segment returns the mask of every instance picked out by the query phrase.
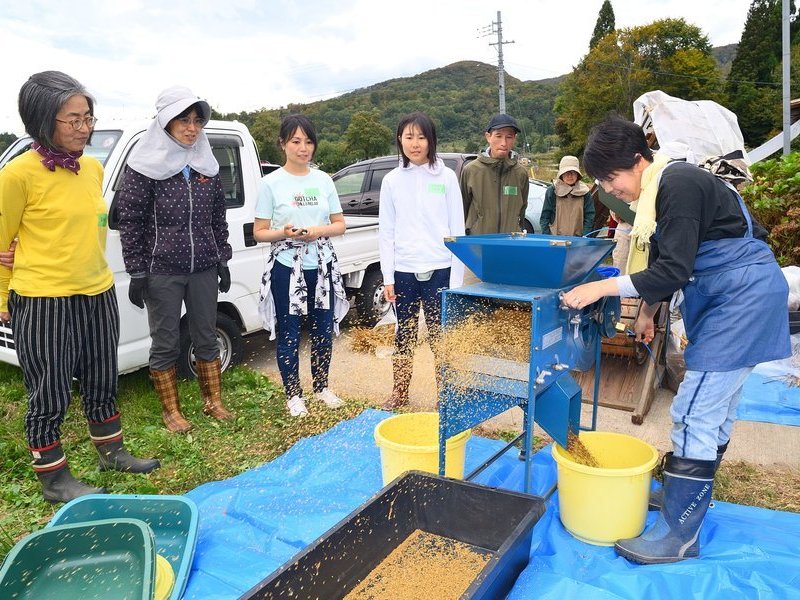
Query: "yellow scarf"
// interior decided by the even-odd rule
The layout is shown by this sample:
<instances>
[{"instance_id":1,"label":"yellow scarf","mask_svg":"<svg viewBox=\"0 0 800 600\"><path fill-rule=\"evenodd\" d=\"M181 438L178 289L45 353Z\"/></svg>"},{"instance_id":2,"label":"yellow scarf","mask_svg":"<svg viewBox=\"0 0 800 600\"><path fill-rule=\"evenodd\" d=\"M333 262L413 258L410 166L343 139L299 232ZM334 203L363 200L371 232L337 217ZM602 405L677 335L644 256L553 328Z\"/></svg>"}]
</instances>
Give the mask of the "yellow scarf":
<instances>
[{"instance_id":1,"label":"yellow scarf","mask_svg":"<svg viewBox=\"0 0 800 600\"><path fill-rule=\"evenodd\" d=\"M655 153L653 162L642 172L641 187L639 199L631 204L631 209L635 211L635 217L630 236L630 250L627 263L626 274L631 274L647 269L650 245L650 237L656 232L656 197L661 172L671 159L665 154Z\"/></svg>"}]
</instances>

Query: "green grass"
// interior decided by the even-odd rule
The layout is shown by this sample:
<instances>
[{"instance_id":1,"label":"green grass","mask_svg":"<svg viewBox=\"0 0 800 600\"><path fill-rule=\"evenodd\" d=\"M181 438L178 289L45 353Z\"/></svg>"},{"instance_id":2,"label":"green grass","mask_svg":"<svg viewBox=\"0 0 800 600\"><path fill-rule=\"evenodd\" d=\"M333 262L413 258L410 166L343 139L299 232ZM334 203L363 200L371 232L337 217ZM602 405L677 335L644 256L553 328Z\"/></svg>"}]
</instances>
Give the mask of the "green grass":
<instances>
[{"instance_id":1,"label":"green grass","mask_svg":"<svg viewBox=\"0 0 800 600\"><path fill-rule=\"evenodd\" d=\"M162 425L159 402L145 370L119 377L119 403L126 446L135 456L160 458L162 467L147 476L98 471L96 453L89 439L80 401L76 393L62 429L62 443L73 474L88 484L105 487L110 493L141 494L182 494L208 481L228 478L275 458L301 438L323 432L342 420L354 417L366 407L366 402L349 401L341 409L329 410L310 403L310 416L304 419L292 419L288 414L282 389L263 376L247 368L237 366L223 376L223 395L225 403L236 414L233 422L221 423L202 415L202 402L196 382L179 382L179 391L184 412L195 428L187 435L170 434ZM40 486L31 468L23 427L23 420L26 409L26 394L19 369L0 363L0 462L2 469L0 480L0 561L21 537L44 526L60 506L47 504L42 498Z\"/></svg>"}]
</instances>

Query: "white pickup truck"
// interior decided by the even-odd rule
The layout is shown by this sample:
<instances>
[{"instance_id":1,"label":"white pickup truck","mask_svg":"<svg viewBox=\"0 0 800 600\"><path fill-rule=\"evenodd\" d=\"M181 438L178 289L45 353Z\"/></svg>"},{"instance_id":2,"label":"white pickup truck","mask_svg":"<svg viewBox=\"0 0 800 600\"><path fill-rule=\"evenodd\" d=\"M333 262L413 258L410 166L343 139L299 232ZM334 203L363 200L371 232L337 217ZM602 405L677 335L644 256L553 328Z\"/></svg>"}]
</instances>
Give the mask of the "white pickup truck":
<instances>
[{"instance_id":1,"label":"white pickup truck","mask_svg":"<svg viewBox=\"0 0 800 600\"><path fill-rule=\"evenodd\" d=\"M269 245L256 242L252 236L254 213L262 171L255 143L246 127L242 123L211 120L205 129L220 167L220 173L226 198L229 241L233 249L233 257L229 263L232 279L230 291L218 297L217 333L223 369L241 360L243 352L243 336L262 329L257 310L260 283ZM366 324L374 324L389 308L382 298L383 284L379 264L377 219L370 217L346 217L347 232L333 240L348 293L353 296L359 319ZM118 231L113 230L114 214L110 210L106 255L114 276L120 311L121 330L118 352L120 373L128 372L147 366L150 344L146 312L131 304L127 294L130 279L125 271ZM143 122L122 126L97 127L85 152L99 160L105 167L103 194L110 208L120 184L127 158L149 123ZM178 365L179 373L186 378L194 376L192 344L185 321L181 328L181 354ZM18 365L11 328L0 325L0 361ZM0 157L0 168L31 145L31 138L23 137L13 143Z\"/></svg>"}]
</instances>

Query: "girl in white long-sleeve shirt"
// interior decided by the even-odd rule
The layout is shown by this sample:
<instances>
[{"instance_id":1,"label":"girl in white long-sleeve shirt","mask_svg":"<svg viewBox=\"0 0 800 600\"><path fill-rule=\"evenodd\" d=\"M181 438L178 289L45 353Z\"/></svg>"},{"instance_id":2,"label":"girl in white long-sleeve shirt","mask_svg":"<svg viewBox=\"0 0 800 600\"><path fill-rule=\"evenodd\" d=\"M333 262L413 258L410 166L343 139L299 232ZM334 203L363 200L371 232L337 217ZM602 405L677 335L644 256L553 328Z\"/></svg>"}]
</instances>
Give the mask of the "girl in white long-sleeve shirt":
<instances>
[{"instance_id":1,"label":"girl in white long-sleeve shirt","mask_svg":"<svg viewBox=\"0 0 800 600\"><path fill-rule=\"evenodd\" d=\"M395 303L398 322L393 360L393 390L383 406L388 409L394 409L407 403L413 364L413 353L416 345L419 311L422 306L431 342L435 342L440 332L442 290L462 285L463 265L444 245L444 237L465 235L463 205L457 176L436 155L437 138L434 124L427 114L416 112L402 118L397 129L396 139L401 164L383 178L380 195L379 236L381 266L385 287L384 294L387 300Z\"/></svg>"}]
</instances>

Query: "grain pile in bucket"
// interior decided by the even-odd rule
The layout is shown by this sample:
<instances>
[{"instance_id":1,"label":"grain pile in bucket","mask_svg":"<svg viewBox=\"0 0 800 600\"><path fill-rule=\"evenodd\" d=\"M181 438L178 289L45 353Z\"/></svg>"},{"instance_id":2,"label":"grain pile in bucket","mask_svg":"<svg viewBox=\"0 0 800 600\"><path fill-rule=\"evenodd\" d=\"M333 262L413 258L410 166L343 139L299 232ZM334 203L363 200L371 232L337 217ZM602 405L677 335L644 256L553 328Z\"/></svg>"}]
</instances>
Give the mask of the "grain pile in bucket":
<instances>
[{"instance_id":1,"label":"grain pile in bucket","mask_svg":"<svg viewBox=\"0 0 800 600\"><path fill-rule=\"evenodd\" d=\"M396 548L355 588L345 596L345 600L411 600L423 597L440 600L459 599L489 560L489 555L476 551L474 546L445 537L428 533L417 529Z\"/></svg>"},{"instance_id":2,"label":"grain pile in bucket","mask_svg":"<svg viewBox=\"0 0 800 600\"><path fill-rule=\"evenodd\" d=\"M568 441L566 450L569 454L573 461L579 464L591 467L599 468L600 464L597 460L581 441L578 435L569 430L568 435Z\"/></svg>"}]
</instances>

